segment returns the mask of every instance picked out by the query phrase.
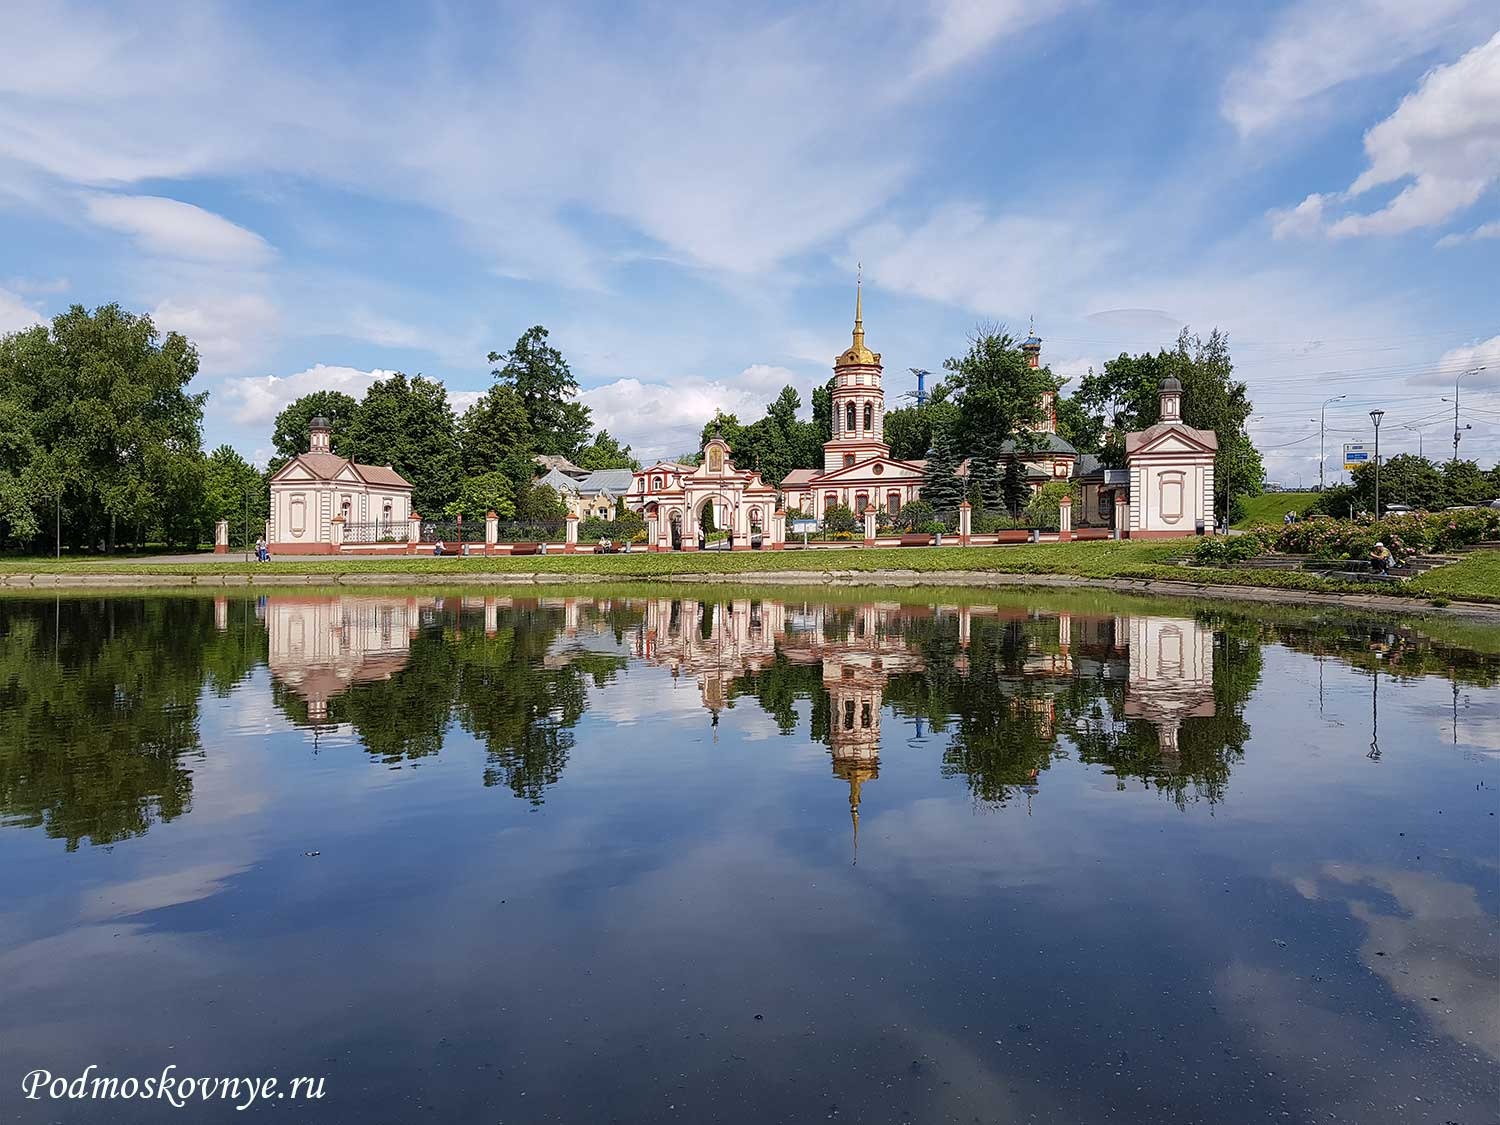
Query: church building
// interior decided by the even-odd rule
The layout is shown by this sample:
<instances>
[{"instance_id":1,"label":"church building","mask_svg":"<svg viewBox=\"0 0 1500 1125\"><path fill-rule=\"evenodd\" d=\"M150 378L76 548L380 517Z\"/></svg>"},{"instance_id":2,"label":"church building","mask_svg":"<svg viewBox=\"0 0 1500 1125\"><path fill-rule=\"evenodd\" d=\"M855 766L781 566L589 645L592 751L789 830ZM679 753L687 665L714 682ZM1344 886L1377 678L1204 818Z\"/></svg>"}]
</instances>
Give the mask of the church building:
<instances>
[{"instance_id":1,"label":"church building","mask_svg":"<svg viewBox=\"0 0 1500 1125\"><path fill-rule=\"evenodd\" d=\"M344 535L349 533L349 524L369 525L371 543L387 537L405 541L411 510L412 485L391 467L360 464L331 452L331 424L319 416L310 422L310 451L292 458L272 475L270 482L270 518L267 525L268 546L272 554L338 553L332 521L342 519Z\"/></svg>"}]
</instances>

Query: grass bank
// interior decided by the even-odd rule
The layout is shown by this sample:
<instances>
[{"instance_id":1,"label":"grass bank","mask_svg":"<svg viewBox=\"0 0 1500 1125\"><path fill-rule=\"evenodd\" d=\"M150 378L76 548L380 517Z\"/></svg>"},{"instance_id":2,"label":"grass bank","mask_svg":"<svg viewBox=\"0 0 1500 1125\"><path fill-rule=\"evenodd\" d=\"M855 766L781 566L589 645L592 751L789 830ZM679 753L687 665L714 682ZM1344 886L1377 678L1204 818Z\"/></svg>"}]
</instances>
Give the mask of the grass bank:
<instances>
[{"instance_id":1,"label":"grass bank","mask_svg":"<svg viewBox=\"0 0 1500 1125\"><path fill-rule=\"evenodd\" d=\"M1239 528L1246 528L1262 524L1280 524L1288 511L1295 511L1300 513L1320 495L1314 490L1270 493L1244 498L1246 516L1232 526Z\"/></svg>"},{"instance_id":2,"label":"grass bank","mask_svg":"<svg viewBox=\"0 0 1500 1125\"><path fill-rule=\"evenodd\" d=\"M331 584L399 584L407 577L422 584L510 577L520 582L532 574L550 585L574 575L589 581L690 581L696 574L718 582L744 574L751 583L761 576L805 574L812 584L830 579L861 581L867 573L872 584L909 584L925 575L975 575L1062 576L1085 580L1141 580L1234 588L1475 601L1500 604L1500 559L1492 552L1476 552L1458 564L1432 571L1413 583L1374 587L1366 583L1326 579L1306 572L1179 566L1183 541L1099 541L996 547L963 547L762 552L634 553L627 555L558 555L518 557L307 558L259 564L225 560L151 563L124 561L13 559L0 562L0 583L57 575L97 577L118 584L170 576L174 582L211 581L220 576L240 576L254 583L325 581Z\"/></svg>"}]
</instances>

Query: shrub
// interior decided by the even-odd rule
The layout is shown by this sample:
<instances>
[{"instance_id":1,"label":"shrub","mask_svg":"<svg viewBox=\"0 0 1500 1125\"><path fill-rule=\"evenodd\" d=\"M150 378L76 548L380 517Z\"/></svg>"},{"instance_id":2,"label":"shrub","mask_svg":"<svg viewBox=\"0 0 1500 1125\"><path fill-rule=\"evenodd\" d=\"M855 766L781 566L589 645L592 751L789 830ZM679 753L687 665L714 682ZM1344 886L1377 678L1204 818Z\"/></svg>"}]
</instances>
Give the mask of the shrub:
<instances>
[{"instance_id":1,"label":"shrub","mask_svg":"<svg viewBox=\"0 0 1500 1125\"><path fill-rule=\"evenodd\" d=\"M862 531L862 524L860 520L849 507L841 504L833 504L826 509L823 520L823 530L834 538L834 533L845 532L851 536L857 531Z\"/></svg>"},{"instance_id":2,"label":"shrub","mask_svg":"<svg viewBox=\"0 0 1500 1125\"><path fill-rule=\"evenodd\" d=\"M1191 560L1196 565L1212 566L1247 560L1265 554L1270 548L1269 540L1257 529L1242 535L1234 536L1211 536L1197 540L1191 554Z\"/></svg>"},{"instance_id":3,"label":"shrub","mask_svg":"<svg viewBox=\"0 0 1500 1125\"><path fill-rule=\"evenodd\" d=\"M918 530L935 519L935 509L931 503L921 500L907 502L894 517L893 524L896 529L904 531Z\"/></svg>"}]
</instances>

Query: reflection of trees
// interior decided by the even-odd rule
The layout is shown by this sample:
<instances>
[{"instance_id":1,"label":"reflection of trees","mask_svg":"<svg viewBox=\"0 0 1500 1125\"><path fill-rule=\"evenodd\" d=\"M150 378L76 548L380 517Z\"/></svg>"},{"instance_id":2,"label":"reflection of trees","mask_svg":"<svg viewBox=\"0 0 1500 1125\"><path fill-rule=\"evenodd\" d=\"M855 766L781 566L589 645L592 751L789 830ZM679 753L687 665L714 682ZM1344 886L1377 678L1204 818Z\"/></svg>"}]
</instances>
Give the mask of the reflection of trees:
<instances>
[{"instance_id":1,"label":"reflection of trees","mask_svg":"<svg viewBox=\"0 0 1500 1125\"><path fill-rule=\"evenodd\" d=\"M8 822L40 827L75 850L82 840L104 845L146 832L152 824L173 819L190 809L193 781L182 757L200 752L198 699L205 682L223 694L265 658L265 633L251 612L231 613L215 628L215 604L207 599L108 599L0 602L0 814Z\"/></svg>"},{"instance_id":2,"label":"reflection of trees","mask_svg":"<svg viewBox=\"0 0 1500 1125\"><path fill-rule=\"evenodd\" d=\"M470 629L453 644L458 655L456 715L462 727L484 742L489 756L484 775L485 785L501 785L534 804L541 804L545 788L559 781L574 743L573 729L586 710L588 683L604 686L625 663L623 654L582 650L549 654L564 625L564 613L534 606L511 609L500 615L498 628L491 637Z\"/></svg>"},{"instance_id":3,"label":"reflection of trees","mask_svg":"<svg viewBox=\"0 0 1500 1125\"><path fill-rule=\"evenodd\" d=\"M795 705L800 699L810 702L810 737L814 741L831 746L828 692L824 689L821 665L790 661L784 652L778 650L771 661L758 671L741 676L734 683L729 694L731 701L743 695L751 696L775 722L781 735L794 734L798 723Z\"/></svg>"}]
</instances>

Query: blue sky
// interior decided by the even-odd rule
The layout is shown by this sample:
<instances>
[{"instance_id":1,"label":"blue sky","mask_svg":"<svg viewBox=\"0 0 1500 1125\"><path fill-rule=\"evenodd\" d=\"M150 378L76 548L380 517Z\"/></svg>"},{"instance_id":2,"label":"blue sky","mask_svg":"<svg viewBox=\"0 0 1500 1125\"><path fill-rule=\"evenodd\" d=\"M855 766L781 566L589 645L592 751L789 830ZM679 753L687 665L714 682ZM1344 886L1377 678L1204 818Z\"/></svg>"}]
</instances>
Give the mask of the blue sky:
<instances>
[{"instance_id":1,"label":"blue sky","mask_svg":"<svg viewBox=\"0 0 1500 1125\"><path fill-rule=\"evenodd\" d=\"M1386 408L1382 450L1451 451L1454 375L1484 363L1463 385L1464 452L1490 464L1500 453L1500 21L1492 0L1215 5L1003 0L797 5L78 4L20 0L0 41L0 330L13 330L69 306L117 300L193 337L201 349L207 438L264 459L276 410L319 386L359 390L393 369L442 378L461 407L490 382L485 355L541 322L570 360L598 420L646 456L686 451L715 406L754 416L786 381L808 393L847 342L856 261L864 262L866 331L898 393L911 366L938 370L979 319L1037 328L1053 370L1077 375L1115 354L1167 344L1181 325L1225 329L1257 405L1256 433L1274 480L1317 479L1317 409L1330 395L1328 448L1368 435L1370 407Z\"/></svg>"}]
</instances>

